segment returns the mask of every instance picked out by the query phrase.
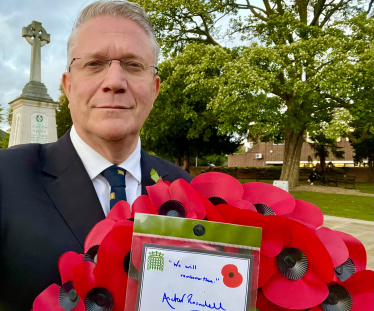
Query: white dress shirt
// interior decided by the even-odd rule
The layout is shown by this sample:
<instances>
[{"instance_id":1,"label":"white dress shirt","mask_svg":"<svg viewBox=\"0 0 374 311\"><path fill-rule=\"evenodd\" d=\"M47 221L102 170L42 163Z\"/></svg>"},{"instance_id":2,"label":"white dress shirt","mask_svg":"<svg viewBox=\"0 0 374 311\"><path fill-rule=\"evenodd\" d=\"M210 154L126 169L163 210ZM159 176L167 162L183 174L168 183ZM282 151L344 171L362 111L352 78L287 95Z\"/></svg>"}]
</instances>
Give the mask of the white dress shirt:
<instances>
[{"instance_id":1,"label":"white dress shirt","mask_svg":"<svg viewBox=\"0 0 374 311\"><path fill-rule=\"evenodd\" d=\"M83 163L84 166L88 174L92 181L98 197L102 206L105 215L107 215L110 210L110 196L111 188L108 182L101 174L102 171L113 165L113 164L106 159L88 145L80 138L73 125L70 134L71 140L74 147ZM141 195L141 167L140 163L141 153L141 148L140 137L136 147L133 152L125 161L118 165L120 167L126 170L125 180L126 184L126 195L128 203L131 205L137 197Z\"/></svg>"}]
</instances>

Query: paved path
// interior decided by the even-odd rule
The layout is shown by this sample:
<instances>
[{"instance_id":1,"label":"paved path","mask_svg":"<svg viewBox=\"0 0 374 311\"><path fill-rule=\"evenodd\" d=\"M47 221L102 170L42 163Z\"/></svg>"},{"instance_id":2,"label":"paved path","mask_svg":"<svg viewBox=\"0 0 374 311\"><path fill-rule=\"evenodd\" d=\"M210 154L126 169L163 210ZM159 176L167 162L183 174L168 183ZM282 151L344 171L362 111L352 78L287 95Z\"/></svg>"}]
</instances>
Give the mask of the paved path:
<instances>
[{"instance_id":1,"label":"paved path","mask_svg":"<svg viewBox=\"0 0 374 311\"><path fill-rule=\"evenodd\" d=\"M367 254L367 269L374 270L374 222L361 220L324 215L324 226L329 228L335 230L341 231L349 234L355 237L361 241L365 247Z\"/></svg>"}]
</instances>

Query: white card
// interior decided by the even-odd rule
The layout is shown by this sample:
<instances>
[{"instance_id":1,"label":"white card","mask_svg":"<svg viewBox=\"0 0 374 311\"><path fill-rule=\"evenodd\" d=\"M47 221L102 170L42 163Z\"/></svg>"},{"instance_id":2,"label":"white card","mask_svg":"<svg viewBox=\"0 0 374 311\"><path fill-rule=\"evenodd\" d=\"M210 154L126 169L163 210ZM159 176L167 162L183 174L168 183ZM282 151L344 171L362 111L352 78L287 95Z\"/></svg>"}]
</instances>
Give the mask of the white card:
<instances>
[{"instance_id":1,"label":"white card","mask_svg":"<svg viewBox=\"0 0 374 311\"><path fill-rule=\"evenodd\" d=\"M236 254L195 250L150 244L144 244L143 257L138 296L138 311L148 311L152 310L163 311L202 311L206 310L239 311L249 310L250 290L252 274L251 269L251 259L246 256Z\"/></svg>"}]
</instances>

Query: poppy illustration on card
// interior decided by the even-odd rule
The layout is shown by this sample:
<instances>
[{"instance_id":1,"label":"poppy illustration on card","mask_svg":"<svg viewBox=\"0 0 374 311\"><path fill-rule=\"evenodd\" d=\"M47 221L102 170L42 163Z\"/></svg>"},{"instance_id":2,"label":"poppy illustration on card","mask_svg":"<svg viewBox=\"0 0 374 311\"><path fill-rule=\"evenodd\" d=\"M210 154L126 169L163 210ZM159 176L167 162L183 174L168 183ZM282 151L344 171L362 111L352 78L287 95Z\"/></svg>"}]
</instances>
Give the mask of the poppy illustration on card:
<instances>
[{"instance_id":1,"label":"poppy illustration on card","mask_svg":"<svg viewBox=\"0 0 374 311\"><path fill-rule=\"evenodd\" d=\"M227 264L222 268L221 273L223 277L223 282L227 287L234 288L238 287L242 284L243 280L243 276L239 273L237 266L233 264Z\"/></svg>"}]
</instances>

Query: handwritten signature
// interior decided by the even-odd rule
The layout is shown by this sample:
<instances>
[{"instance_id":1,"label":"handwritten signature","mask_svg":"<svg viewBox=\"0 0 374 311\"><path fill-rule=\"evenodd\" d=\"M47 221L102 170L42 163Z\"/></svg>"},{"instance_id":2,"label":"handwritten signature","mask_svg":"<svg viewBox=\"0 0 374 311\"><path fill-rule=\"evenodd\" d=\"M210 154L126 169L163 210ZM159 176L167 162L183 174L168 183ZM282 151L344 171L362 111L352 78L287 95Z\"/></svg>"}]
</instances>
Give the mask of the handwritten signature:
<instances>
[{"instance_id":1,"label":"handwritten signature","mask_svg":"<svg viewBox=\"0 0 374 311\"><path fill-rule=\"evenodd\" d=\"M162 303L167 303L171 309L175 309L175 304L182 303L187 303L192 305L210 309L213 310L221 310L225 311L227 309L224 309L221 302L219 302L219 305L214 302L212 303L214 304L208 303L205 299L204 303L199 302L194 300L193 298L193 294L189 294L187 295L186 293L179 297L175 293L173 297L170 297L164 293L162 301Z\"/></svg>"}]
</instances>

